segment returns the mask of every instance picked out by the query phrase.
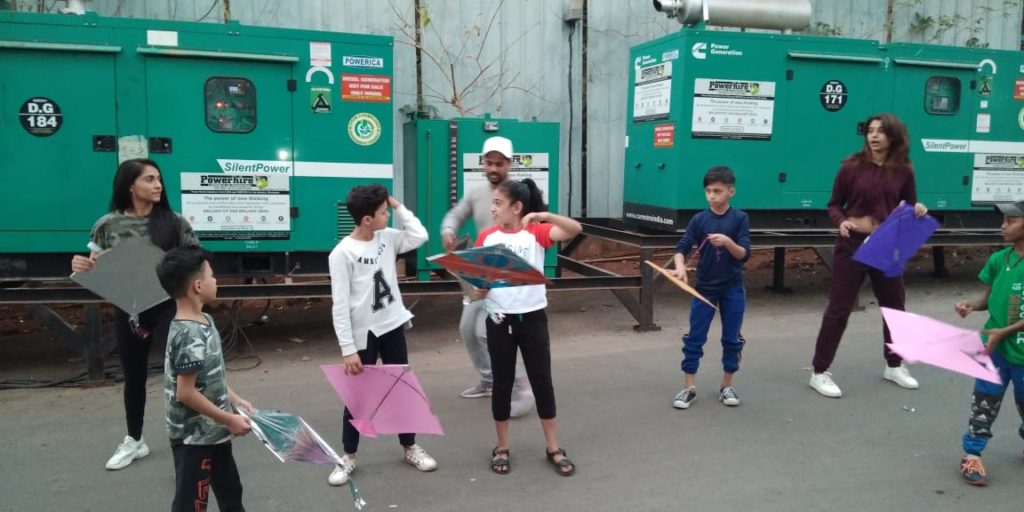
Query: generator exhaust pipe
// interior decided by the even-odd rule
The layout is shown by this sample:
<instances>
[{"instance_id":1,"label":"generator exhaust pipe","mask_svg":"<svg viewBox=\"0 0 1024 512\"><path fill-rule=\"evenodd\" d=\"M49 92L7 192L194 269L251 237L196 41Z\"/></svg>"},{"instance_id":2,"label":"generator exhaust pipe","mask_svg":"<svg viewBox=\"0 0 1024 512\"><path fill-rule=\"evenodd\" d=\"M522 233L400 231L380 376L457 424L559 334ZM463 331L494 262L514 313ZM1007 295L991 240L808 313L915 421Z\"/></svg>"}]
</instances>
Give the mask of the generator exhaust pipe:
<instances>
[{"instance_id":1,"label":"generator exhaust pipe","mask_svg":"<svg viewBox=\"0 0 1024 512\"><path fill-rule=\"evenodd\" d=\"M66 7L60 9L59 12L63 14L84 15L86 11L85 0L66 0Z\"/></svg>"},{"instance_id":2,"label":"generator exhaust pipe","mask_svg":"<svg viewBox=\"0 0 1024 512\"><path fill-rule=\"evenodd\" d=\"M788 31L805 29L809 26L812 10L810 0L653 0L654 9L663 13L670 18L675 18L680 24L691 25L703 21L711 25Z\"/></svg>"}]
</instances>

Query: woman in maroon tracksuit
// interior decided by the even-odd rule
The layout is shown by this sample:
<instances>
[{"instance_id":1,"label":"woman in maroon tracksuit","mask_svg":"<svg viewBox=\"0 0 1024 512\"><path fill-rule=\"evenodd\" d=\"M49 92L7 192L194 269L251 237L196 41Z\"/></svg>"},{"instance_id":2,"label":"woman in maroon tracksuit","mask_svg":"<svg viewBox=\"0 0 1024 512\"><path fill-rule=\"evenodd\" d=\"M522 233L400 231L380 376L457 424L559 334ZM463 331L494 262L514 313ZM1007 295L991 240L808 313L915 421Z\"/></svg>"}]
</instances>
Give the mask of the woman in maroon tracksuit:
<instances>
[{"instance_id":1,"label":"woman in maroon tracksuit","mask_svg":"<svg viewBox=\"0 0 1024 512\"><path fill-rule=\"evenodd\" d=\"M840 233L835 244L829 299L816 342L810 386L825 397L840 398L841 391L827 371L833 360L865 276L870 277L873 291L879 306L904 310L905 295L902 277L885 277L882 272L853 260L852 256L868 235L901 203L914 204L916 216L924 216L928 209L917 201L914 173L909 158L909 139L905 125L892 114L878 114L867 119L863 145L860 151L844 160L834 183L832 196L828 204L828 214ZM919 385L903 364L900 357L884 345L884 354L887 365L882 377L904 388L916 389ZM891 341L889 330L883 321L883 336L885 344Z\"/></svg>"}]
</instances>

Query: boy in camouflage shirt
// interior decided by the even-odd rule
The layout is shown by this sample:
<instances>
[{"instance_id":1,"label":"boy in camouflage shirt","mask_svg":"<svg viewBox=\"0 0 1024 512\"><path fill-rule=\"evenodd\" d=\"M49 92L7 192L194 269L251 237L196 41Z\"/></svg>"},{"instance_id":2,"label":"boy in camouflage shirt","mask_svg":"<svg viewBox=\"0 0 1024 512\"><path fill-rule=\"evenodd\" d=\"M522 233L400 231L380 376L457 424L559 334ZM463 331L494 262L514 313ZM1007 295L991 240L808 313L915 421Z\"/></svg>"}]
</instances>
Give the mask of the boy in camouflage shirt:
<instances>
[{"instance_id":1,"label":"boy in camouflage shirt","mask_svg":"<svg viewBox=\"0 0 1024 512\"><path fill-rule=\"evenodd\" d=\"M245 511L242 502L242 488L232 452L231 437L247 435L251 428L248 419L233 412L232 405L252 412L252 405L241 398L227 385L220 337L212 318L202 312L203 306L216 300L217 285L210 266L208 254L196 245L170 250L156 268L162 286L176 301L177 313L170 325L165 359L164 384L167 424L176 472L176 490L171 512L206 511L211 488L216 495L220 510L226 512Z\"/></svg>"}]
</instances>

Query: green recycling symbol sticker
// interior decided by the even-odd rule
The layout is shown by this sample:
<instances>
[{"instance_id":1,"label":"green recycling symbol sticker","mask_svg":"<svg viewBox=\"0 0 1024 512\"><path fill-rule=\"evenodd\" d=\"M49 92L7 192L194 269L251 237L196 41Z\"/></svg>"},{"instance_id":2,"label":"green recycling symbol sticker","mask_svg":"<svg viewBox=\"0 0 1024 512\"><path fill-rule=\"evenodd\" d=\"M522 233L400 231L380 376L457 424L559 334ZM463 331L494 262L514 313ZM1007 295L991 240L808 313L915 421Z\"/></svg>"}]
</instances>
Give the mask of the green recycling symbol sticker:
<instances>
[{"instance_id":1,"label":"green recycling symbol sticker","mask_svg":"<svg viewBox=\"0 0 1024 512\"><path fill-rule=\"evenodd\" d=\"M348 134L351 140L357 144L364 146L368 146L377 142L381 134L381 125L377 118L371 114L367 113L356 113L350 120L348 124Z\"/></svg>"}]
</instances>

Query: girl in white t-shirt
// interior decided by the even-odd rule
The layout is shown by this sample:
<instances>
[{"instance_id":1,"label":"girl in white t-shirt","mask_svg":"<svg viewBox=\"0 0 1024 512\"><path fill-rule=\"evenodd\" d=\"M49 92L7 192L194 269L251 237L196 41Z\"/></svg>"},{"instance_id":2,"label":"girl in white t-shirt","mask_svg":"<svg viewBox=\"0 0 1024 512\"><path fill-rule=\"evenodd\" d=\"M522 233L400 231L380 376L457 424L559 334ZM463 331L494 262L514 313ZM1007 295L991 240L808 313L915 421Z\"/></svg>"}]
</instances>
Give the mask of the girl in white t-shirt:
<instances>
[{"instance_id":1,"label":"girl in white t-shirt","mask_svg":"<svg viewBox=\"0 0 1024 512\"><path fill-rule=\"evenodd\" d=\"M511 397L515 376L517 350L521 351L529 379L532 386L545 438L547 457L560 475L567 476L574 474L575 467L558 444L555 401L551 375L550 345L546 313L546 288L543 284L476 291L479 297L486 297L486 308L490 314L486 322L488 345L494 380L492 399L492 411L497 433L497 445L492 452L491 470L499 474L507 474L510 469L509 446L509 425ZM573 219L548 212L541 192L531 179L521 181L509 180L495 188L491 209L496 225L480 233L476 246L504 245L540 270L544 270L544 251L559 242L570 239L582 231L582 226Z\"/></svg>"}]
</instances>

